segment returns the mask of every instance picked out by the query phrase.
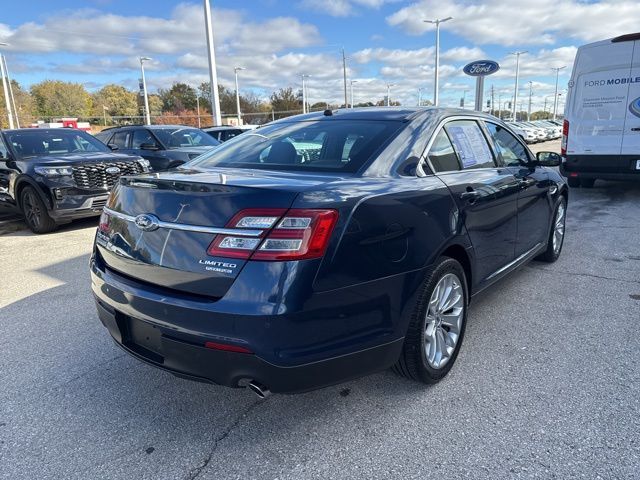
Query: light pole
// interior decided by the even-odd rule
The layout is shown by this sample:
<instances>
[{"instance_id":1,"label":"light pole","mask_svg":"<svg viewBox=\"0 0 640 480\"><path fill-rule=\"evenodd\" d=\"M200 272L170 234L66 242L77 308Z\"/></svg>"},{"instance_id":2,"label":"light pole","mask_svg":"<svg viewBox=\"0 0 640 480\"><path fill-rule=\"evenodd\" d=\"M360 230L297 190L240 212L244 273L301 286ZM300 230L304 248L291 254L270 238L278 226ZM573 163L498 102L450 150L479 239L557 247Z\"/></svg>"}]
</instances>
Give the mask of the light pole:
<instances>
[{"instance_id":1,"label":"light pole","mask_svg":"<svg viewBox=\"0 0 640 480\"><path fill-rule=\"evenodd\" d=\"M306 106L307 99L306 96L306 86L305 79L310 77L310 75L306 74L301 74L302 82L302 98L303 114L307 113Z\"/></svg>"},{"instance_id":2,"label":"light pole","mask_svg":"<svg viewBox=\"0 0 640 480\"><path fill-rule=\"evenodd\" d=\"M357 80L350 80L350 91L351 103L350 108L354 109L354 91L353 87L354 83L357 83Z\"/></svg>"},{"instance_id":3,"label":"light pole","mask_svg":"<svg viewBox=\"0 0 640 480\"><path fill-rule=\"evenodd\" d=\"M531 117L532 99L532 81L529 81L529 95L528 112L527 121L531 121Z\"/></svg>"},{"instance_id":4,"label":"light pole","mask_svg":"<svg viewBox=\"0 0 640 480\"><path fill-rule=\"evenodd\" d=\"M420 107L422 103L422 92L424 88L423 87L419 87L418 90L418 102L417 106L419 106Z\"/></svg>"},{"instance_id":5,"label":"light pole","mask_svg":"<svg viewBox=\"0 0 640 480\"><path fill-rule=\"evenodd\" d=\"M468 90L464 89L466 90L463 90L463 95L461 108L465 109L466 94Z\"/></svg>"},{"instance_id":6,"label":"light pole","mask_svg":"<svg viewBox=\"0 0 640 480\"><path fill-rule=\"evenodd\" d=\"M448 17L443 19L427 20L423 20L423 22L437 25L436 26L436 36L435 67L434 90L434 106L438 106L439 100L439 46L440 24L450 20L454 17Z\"/></svg>"},{"instance_id":7,"label":"light pole","mask_svg":"<svg viewBox=\"0 0 640 480\"><path fill-rule=\"evenodd\" d=\"M200 108L200 104L199 97L200 95L198 91L196 94L196 98L197 116L198 128L201 128Z\"/></svg>"},{"instance_id":8,"label":"light pole","mask_svg":"<svg viewBox=\"0 0 640 480\"><path fill-rule=\"evenodd\" d=\"M391 87L397 85L395 84L386 84L387 90L386 106L389 107L391 102L390 101L390 89Z\"/></svg>"},{"instance_id":9,"label":"light pole","mask_svg":"<svg viewBox=\"0 0 640 480\"><path fill-rule=\"evenodd\" d=\"M204 0L205 25L207 45L209 65L210 87L210 100L211 104L213 125L218 126L222 124L219 99L218 84L213 34L212 25L210 1L208 0Z\"/></svg>"},{"instance_id":10,"label":"light pole","mask_svg":"<svg viewBox=\"0 0 640 480\"><path fill-rule=\"evenodd\" d=\"M241 124L241 120L240 99L239 95L238 76L238 72L246 69L244 67L236 66L234 69L235 79L236 101L237 119L237 123L239 127Z\"/></svg>"},{"instance_id":11,"label":"light pole","mask_svg":"<svg viewBox=\"0 0 640 480\"><path fill-rule=\"evenodd\" d=\"M554 99L554 103L553 120L555 121L557 116L558 96L558 87L559 71L565 68L566 68L566 66L563 66L559 67L552 67L552 68L556 73L555 92Z\"/></svg>"},{"instance_id":12,"label":"light pole","mask_svg":"<svg viewBox=\"0 0 640 480\"><path fill-rule=\"evenodd\" d=\"M9 92L7 84L7 79L8 75L5 71L4 56L0 54L0 72L2 76L2 80L6 107L9 125L9 128L12 129L15 127L14 123ZM0 42L0 46L8 46L8 44L4 42Z\"/></svg>"},{"instance_id":13,"label":"light pole","mask_svg":"<svg viewBox=\"0 0 640 480\"><path fill-rule=\"evenodd\" d=\"M145 120L147 125L151 125L150 111L149 108L148 95L145 75L144 64L145 61L149 61L152 59L149 57L141 57L139 58L141 69L141 73L142 79L144 100L145 112Z\"/></svg>"},{"instance_id":14,"label":"light pole","mask_svg":"<svg viewBox=\"0 0 640 480\"><path fill-rule=\"evenodd\" d=\"M516 56L516 65L515 82L514 99L512 113L513 117L513 121L517 121L516 113L517 109L518 84L519 78L519 59L521 54L529 53L526 51L517 51L510 54Z\"/></svg>"}]
</instances>

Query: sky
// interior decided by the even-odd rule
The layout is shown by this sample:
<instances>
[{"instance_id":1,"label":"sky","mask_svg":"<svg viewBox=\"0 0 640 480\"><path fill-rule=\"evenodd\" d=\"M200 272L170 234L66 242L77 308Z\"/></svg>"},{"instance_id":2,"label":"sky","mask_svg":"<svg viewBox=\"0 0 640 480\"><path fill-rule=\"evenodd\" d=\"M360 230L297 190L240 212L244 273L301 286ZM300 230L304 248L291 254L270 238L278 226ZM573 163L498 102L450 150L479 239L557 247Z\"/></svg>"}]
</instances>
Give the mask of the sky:
<instances>
[{"instance_id":1,"label":"sky","mask_svg":"<svg viewBox=\"0 0 640 480\"><path fill-rule=\"evenodd\" d=\"M211 0L219 82L233 90L235 65L246 68L239 73L240 89L267 98L273 90L283 87L301 88L300 74L310 75L307 81L310 102L343 103L342 48L346 51L349 79L354 81L354 102L382 100L390 83L391 99L406 105L417 105L419 95L430 100L433 96L435 30L425 19L454 17L441 26L440 105L457 106L464 95L467 107L473 106L475 80L462 72L462 67L473 60L492 59L502 66L497 73L485 79L485 92L494 87L496 105L514 96L515 51L528 51L520 57L520 99L523 110L527 110L531 83L533 111L552 103L555 85L554 67L564 67L559 74L559 91L566 89L577 46L639 30L640 1L526 0L507 2L503 0L347 0ZM91 91L111 82L136 90L140 73L138 56L152 57L145 67L149 91L170 87L173 82L184 82L195 86L208 79L203 1L137 0L33 0L22 2L3 0L0 22L0 42L10 43L3 48L12 78L25 87L49 78L82 83Z\"/></svg>"}]
</instances>

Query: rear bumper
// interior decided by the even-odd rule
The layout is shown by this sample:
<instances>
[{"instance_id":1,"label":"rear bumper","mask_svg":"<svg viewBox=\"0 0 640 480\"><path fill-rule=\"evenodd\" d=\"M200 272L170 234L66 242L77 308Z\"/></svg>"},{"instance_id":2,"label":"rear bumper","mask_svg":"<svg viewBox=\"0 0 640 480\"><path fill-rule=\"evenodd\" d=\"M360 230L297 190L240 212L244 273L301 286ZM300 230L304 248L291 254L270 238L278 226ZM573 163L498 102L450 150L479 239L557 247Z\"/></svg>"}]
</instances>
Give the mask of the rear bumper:
<instances>
[{"instance_id":1,"label":"rear bumper","mask_svg":"<svg viewBox=\"0 0 640 480\"><path fill-rule=\"evenodd\" d=\"M570 155L564 158L560 165L559 170L564 177L568 177L588 179L619 180L633 180L640 181L640 170L635 169L636 163L640 158L640 154L637 156L603 155Z\"/></svg>"},{"instance_id":2,"label":"rear bumper","mask_svg":"<svg viewBox=\"0 0 640 480\"><path fill-rule=\"evenodd\" d=\"M231 387L239 387L252 380L266 386L274 393L298 393L328 386L362 376L390 366L397 360L403 343L403 339L352 353L302 365L285 367L272 364L253 354L249 354L214 350L173 337L159 327L147 323L147 326L158 330L158 338L151 350L135 342L131 334L128 324L131 320L120 314L111 310L102 302L96 301L98 316L118 346L137 359L183 378Z\"/></svg>"},{"instance_id":3,"label":"rear bumper","mask_svg":"<svg viewBox=\"0 0 640 480\"><path fill-rule=\"evenodd\" d=\"M387 283L365 285L369 295L351 287L324 294L315 294L307 300L303 311L284 311L280 313L262 313L253 303L253 297L245 297L244 307L228 303L225 299L215 300L194 297L144 284L123 276L91 260L92 287L100 319L118 345L139 360L183 377L231 387L243 386L243 381L253 380L264 385L273 392L286 393L301 392L338 383L386 369L396 362L402 349L404 330L399 314L389 311L390 298L379 294L391 290ZM253 354L214 350L203 346L208 341L247 348Z\"/></svg>"}]
</instances>

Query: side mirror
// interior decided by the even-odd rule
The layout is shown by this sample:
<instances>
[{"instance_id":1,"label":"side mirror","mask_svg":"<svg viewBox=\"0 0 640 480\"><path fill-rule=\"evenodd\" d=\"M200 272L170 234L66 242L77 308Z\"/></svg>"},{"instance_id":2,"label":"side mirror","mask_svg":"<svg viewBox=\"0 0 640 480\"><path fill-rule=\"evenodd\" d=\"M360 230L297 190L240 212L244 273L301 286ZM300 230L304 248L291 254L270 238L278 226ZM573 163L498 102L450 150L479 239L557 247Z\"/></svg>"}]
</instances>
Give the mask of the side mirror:
<instances>
[{"instance_id":1,"label":"side mirror","mask_svg":"<svg viewBox=\"0 0 640 480\"><path fill-rule=\"evenodd\" d=\"M115 144L111 143L110 142L107 146L113 151L119 150L119 146Z\"/></svg>"},{"instance_id":2,"label":"side mirror","mask_svg":"<svg viewBox=\"0 0 640 480\"><path fill-rule=\"evenodd\" d=\"M554 152L543 151L536 154L537 163L542 166L553 167L558 167L561 163L562 157L558 153Z\"/></svg>"},{"instance_id":3,"label":"side mirror","mask_svg":"<svg viewBox=\"0 0 640 480\"><path fill-rule=\"evenodd\" d=\"M142 150L156 151L160 149L159 148L157 144L151 143L142 143L139 148Z\"/></svg>"}]
</instances>

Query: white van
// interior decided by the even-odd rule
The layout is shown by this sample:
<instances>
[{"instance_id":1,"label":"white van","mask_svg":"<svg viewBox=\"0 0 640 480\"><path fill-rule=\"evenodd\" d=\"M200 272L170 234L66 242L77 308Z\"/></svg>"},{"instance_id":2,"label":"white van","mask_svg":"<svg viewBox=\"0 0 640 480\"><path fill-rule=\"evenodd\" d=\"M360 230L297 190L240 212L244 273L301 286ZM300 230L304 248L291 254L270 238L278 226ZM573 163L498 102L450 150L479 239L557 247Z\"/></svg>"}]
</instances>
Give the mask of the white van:
<instances>
[{"instance_id":1,"label":"white van","mask_svg":"<svg viewBox=\"0 0 640 480\"><path fill-rule=\"evenodd\" d=\"M572 187L592 187L596 179L625 180L640 180L640 32L582 46L578 49L568 90L561 151L564 158L560 170Z\"/></svg>"}]
</instances>

